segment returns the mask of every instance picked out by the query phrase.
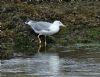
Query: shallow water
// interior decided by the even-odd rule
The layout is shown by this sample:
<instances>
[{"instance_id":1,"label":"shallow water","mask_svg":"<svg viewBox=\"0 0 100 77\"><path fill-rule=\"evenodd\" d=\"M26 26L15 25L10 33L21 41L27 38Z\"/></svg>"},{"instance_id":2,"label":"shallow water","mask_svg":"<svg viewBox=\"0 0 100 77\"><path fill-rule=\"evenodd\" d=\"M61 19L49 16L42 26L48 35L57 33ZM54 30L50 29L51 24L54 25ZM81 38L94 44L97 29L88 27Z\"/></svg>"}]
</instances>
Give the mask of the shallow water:
<instances>
[{"instance_id":1,"label":"shallow water","mask_svg":"<svg viewBox=\"0 0 100 77\"><path fill-rule=\"evenodd\" d=\"M34 55L32 55L29 57L17 57L7 60L0 60L1 62L0 73L0 77L100 77L100 50L99 46L98 46L90 45L87 48L87 45L82 45L78 44L74 46L76 47L70 47L55 47L47 48L44 52L43 50L39 52L34 53Z\"/></svg>"}]
</instances>

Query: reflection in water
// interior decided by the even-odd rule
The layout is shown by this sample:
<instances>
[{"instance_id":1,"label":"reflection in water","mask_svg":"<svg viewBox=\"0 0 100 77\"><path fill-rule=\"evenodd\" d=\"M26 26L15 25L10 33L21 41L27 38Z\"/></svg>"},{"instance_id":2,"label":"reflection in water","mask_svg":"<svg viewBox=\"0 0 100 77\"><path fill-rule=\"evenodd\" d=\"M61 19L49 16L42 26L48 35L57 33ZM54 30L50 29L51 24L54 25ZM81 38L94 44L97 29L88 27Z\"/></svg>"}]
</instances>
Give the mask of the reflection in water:
<instances>
[{"instance_id":1,"label":"reflection in water","mask_svg":"<svg viewBox=\"0 0 100 77\"><path fill-rule=\"evenodd\" d=\"M50 57L49 62L49 66L51 70L54 74L58 74L59 72L59 59L58 55L53 55L55 56Z\"/></svg>"},{"instance_id":2,"label":"reflection in water","mask_svg":"<svg viewBox=\"0 0 100 77\"><path fill-rule=\"evenodd\" d=\"M49 47L47 51L46 51L44 47L43 49L42 46L39 51L39 53L35 53L35 55L34 55L30 58L15 58L8 60L1 60L1 65L0 69L1 75L0 77L99 77L100 75L100 52L96 50L97 51L90 51L79 49L72 49L61 51L57 49L54 50L56 51L51 51L54 49L49 50ZM44 48L44 52L42 51Z\"/></svg>"},{"instance_id":3,"label":"reflection in water","mask_svg":"<svg viewBox=\"0 0 100 77\"><path fill-rule=\"evenodd\" d=\"M46 51L46 47L47 49L46 45L44 46L43 46L40 44L37 51L39 52L37 53L40 53L42 49L45 53Z\"/></svg>"},{"instance_id":4,"label":"reflection in water","mask_svg":"<svg viewBox=\"0 0 100 77\"><path fill-rule=\"evenodd\" d=\"M17 72L23 73L27 73L29 75L33 74L36 75L57 75L59 72L58 73L59 69L59 59L58 55L54 53L53 54L49 53L51 54L46 53L42 53L40 54L41 53L34 55L34 57L33 58L29 58L23 59L21 58L17 59L19 58L15 59L7 60L3 60L1 65L2 65L1 70L2 72L19 73Z\"/></svg>"}]
</instances>

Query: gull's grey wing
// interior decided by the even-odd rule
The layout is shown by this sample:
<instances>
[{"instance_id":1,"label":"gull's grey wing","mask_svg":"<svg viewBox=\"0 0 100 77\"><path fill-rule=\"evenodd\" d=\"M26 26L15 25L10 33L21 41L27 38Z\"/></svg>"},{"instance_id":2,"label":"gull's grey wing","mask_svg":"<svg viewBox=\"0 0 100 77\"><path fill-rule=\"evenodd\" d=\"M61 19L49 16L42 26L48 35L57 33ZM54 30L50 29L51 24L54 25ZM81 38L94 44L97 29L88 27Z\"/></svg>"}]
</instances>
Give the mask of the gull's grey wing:
<instances>
[{"instance_id":1,"label":"gull's grey wing","mask_svg":"<svg viewBox=\"0 0 100 77\"><path fill-rule=\"evenodd\" d=\"M49 28L51 24L52 23L46 22L41 21L36 23L34 24L36 25L33 25L35 30L39 31L42 30L49 30Z\"/></svg>"}]
</instances>

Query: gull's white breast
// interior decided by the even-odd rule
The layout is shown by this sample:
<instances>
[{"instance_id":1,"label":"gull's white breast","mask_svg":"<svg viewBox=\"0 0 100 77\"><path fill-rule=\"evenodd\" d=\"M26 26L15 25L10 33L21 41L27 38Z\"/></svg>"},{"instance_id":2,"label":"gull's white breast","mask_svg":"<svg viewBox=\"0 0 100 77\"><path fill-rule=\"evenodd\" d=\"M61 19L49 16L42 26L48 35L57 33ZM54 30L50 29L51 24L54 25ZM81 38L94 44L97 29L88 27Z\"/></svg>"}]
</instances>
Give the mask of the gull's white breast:
<instances>
[{"instance_id":1,"label":"gull's white breast","mask_svg":"<svg viewBox=\"0 0 100 77\"><path fill-rule=\"evenodd\" d=\"M52 35L58 32L60 28L59 27L58 25L52 24L49 28L49 30L42 30L39 32L43 35Z\"/></svg>"}]
</instances>

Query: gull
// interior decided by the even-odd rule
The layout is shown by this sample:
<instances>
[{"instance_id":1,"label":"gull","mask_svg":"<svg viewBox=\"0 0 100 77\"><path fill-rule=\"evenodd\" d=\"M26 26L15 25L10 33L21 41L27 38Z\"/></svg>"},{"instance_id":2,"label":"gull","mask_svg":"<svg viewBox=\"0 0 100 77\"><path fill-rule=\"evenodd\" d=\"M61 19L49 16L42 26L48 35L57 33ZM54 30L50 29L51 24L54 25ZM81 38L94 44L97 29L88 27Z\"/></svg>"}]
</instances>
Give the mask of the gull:
<instances>
[{"instance_id":1,"label":"gull","mask_svg":"<svg viewBox=\"0 0 100 77\"><path fill-rule=\"evenodd\" d=\"M53 23L42 21L40 21L36 22L38 21L28 20L30 21L26 21L25 24L28 24L30 27L31 25L31 27L34 31L34 32L38 34L38 36L37 36L39 40L39 44L41 44L41 40L39 36L42 35L44 35L45 37L45 46L47 44L46 40L46 36L48 36L55 34L58 32L59 32L60 28L60 26L61 26L65 27L66 26L61 23L63 22L61 22L57 20L56 19Z\"/></svg>"}]
</instances>

